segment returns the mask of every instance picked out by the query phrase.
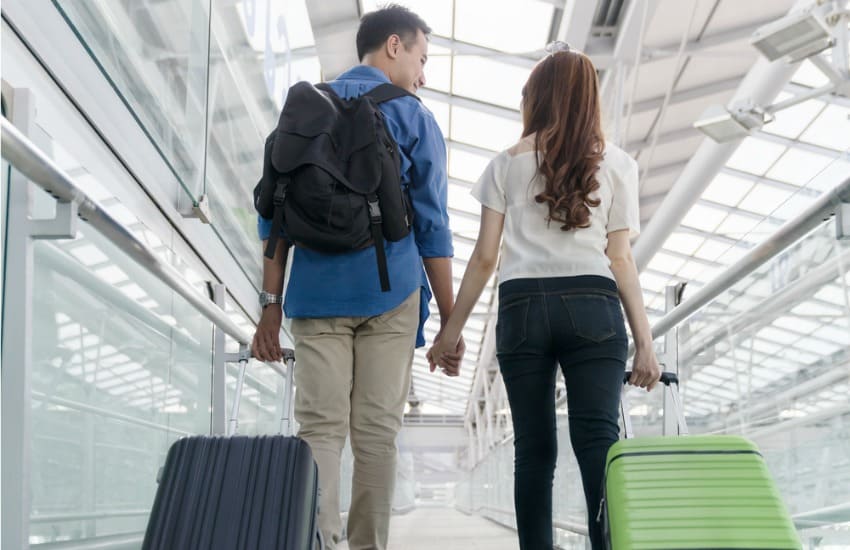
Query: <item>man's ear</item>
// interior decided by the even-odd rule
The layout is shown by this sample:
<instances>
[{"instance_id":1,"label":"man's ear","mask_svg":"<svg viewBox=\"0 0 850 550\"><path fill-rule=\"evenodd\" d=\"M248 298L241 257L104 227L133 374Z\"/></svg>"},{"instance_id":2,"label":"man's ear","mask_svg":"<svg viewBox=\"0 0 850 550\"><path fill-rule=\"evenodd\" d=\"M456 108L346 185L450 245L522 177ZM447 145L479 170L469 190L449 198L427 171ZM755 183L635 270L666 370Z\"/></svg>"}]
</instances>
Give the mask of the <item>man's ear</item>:
<instances>
[{"instance_id":1,"label":"man's ear","mask_svg":"<svg viewBox=\"0 0 850 550\"><path fill-rule=\"evenodd\" d=\"M390 59L395 59L398 55L399 51L403 46L401 39L398 34L393 34L388 37L386 44L387 54Z\"/></svg>"}]
</instances>

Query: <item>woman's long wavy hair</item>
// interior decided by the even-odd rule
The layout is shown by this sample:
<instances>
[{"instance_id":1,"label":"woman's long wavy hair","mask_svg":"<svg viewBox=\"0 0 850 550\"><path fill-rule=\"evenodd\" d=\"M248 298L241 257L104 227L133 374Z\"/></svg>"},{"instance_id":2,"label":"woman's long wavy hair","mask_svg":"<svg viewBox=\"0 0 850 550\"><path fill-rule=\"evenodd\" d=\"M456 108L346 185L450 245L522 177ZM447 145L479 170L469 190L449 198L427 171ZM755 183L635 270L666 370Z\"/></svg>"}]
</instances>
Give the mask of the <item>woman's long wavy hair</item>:
<instances>
[{"instance_id":1,"label":"woman's long wavy hair","mask_svg":"<svg viewBox=\"0 0 850 550\"><path fill-rule=\"evenodd\" d=\"M600 205L600 200L591 198L591 194L599 188L596 173L603 158L605 143L602 128L597 74L591 60L581 53L573 51L560 51L549 55L534 67L523 91L523 137L535 134L535 150L541 153L537 155L538 171L544 178L546 188L534 197L537 203L547 203L549 211L548 220L559 222L563 231L590 226L590 208Z\"/></svg>"}]
</instances>

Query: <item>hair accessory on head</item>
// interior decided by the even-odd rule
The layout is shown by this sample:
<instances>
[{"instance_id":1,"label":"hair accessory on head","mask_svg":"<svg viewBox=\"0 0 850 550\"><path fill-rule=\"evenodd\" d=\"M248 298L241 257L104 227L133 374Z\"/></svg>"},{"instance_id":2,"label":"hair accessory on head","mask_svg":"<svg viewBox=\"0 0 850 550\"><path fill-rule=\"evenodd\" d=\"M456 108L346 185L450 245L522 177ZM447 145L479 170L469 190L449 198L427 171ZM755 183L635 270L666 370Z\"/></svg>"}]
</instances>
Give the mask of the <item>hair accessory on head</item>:
<instances>
[{"instance_id":1,"label":"hair accessory on head","mask_svg":"<svg viewBox=\"0 0 850 550\"><path fill-rule=\"evenodd\" d=\"M544 52L549 55L552 55L559 52L567 52L571 51L571 46L566 42L557 40L547 44L544 48Z\"/></svg>"}]
</instances>

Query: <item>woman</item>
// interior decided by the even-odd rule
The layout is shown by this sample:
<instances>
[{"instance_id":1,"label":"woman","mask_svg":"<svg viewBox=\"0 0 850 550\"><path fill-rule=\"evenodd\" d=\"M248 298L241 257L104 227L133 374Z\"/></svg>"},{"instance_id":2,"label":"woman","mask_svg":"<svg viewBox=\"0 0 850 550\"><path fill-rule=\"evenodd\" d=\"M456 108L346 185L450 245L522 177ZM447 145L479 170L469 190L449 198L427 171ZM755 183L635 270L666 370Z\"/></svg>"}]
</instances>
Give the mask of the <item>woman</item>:
<instances>
[{"instance_id":1,"label":"woman","mask_svg":"<svg viewBox=\"0 0 850 550\"><path fill-rule=\"evenodd\" d=\"M607 449L618 439L618 409L628 348L621 301L637 347L629 383L650 390L660 377L629 239L639 232L637 163L622 150L604 141L601 126L597 75L591 61L583 54L563 47L543 59L532 71L522 94L523 136L517 144L495 157L471 192L483 204L479 237L465 273L455 307L428 356L433 368L438 364L448 375L458 375L455 350L462 328L498 262L501 241L503 248L499 274L499 305L496 332L497 355L511 409L515 439L515 507L521 549L552 548L552 485L557 453L554 389L558 364L566 382L570 438L583 480L592 548L605 548L598 517Z\"/></svg>"}]
</instances>

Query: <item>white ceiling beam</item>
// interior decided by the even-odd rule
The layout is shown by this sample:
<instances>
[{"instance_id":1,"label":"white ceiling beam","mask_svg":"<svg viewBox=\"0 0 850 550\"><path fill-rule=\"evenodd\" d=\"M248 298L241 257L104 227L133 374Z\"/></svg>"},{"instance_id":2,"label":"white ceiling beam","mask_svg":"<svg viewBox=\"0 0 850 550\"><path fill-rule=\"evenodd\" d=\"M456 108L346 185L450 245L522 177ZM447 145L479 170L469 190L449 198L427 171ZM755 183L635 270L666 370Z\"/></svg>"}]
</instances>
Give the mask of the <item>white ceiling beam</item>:
<instances>
[{"instance_id":1,"label":"white ceiling beam","mask_svg":"<svg viewBox=\"0 0 850 550\"><path fill-rule=\"evenodd\" d=\"M518 122L522 122L521 116L519 110L501 106L428 88L421 88L418 94L420 97L437 101L451 105L472 110Z\"/></svg>"},{"instance_id":2,"label":"white ceiling beam","mask_svg":"<svg viewBox=\"0 0 850 550\"><path fill-rule=\"evenodd\" d=\"M575 49L583 51L586 47L593 24L593 20L600 0L569 0L563 3L560 23L558 29L557 39L565 42Z\"/></svg>"},{"instance_id":3,"label":"white ceiling beam","mask_svg":"<svg viewBox=\"0 0 850 550\"><path fill-rule=\"evenodd\" d=\"M359 2L355 0L307 0L306 5L311 26L322 71L322 80L332 80L349 68L359 63L356 52L356 34L359 26L360 16Z\"/></svg>"},{"instance_id":4,"label":"white ceiling beam","mask_svg":"<svg viewBox=\"0 0 850 550\"><path fill-rule=\"evenodd\" d=\"M704 138L701 144L638 239L633 250L636 263L639 270L644 269L653 256L661 247L671 233L679 227L681 221L712 180L723 167L741 143L742 138L725 143L720 143ZM771 63L761 56L744 78L730 101L729 106L748 99L759 105L769 105L787 84L800 64L787 64L782 60ZM802 5L806 0L798 0L795 7Z\"/></svg>"},{"instance_id":5,"label":"white ceiling beam","mask_svg":"<svg viewBox=\"0 0 850 550\"><path fill-rule=\"evenodd\" d=\"M718 81L711 82L683 90L675 91L672 95L669 101L669 105L674 105L683 103L708 96L730 91L735 90L740 84L745 75L740 75ZM664 102L664 95L654 97L633 103L632 115L653 111L660 109Z\"/></svg>"}]
</instances>

